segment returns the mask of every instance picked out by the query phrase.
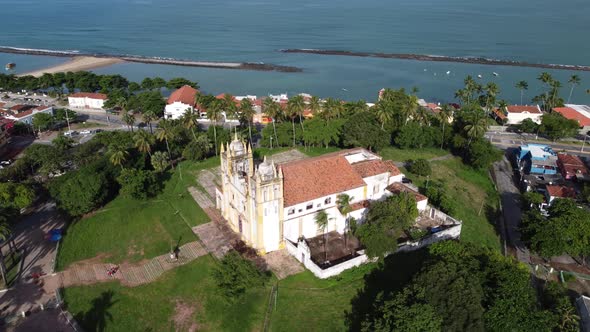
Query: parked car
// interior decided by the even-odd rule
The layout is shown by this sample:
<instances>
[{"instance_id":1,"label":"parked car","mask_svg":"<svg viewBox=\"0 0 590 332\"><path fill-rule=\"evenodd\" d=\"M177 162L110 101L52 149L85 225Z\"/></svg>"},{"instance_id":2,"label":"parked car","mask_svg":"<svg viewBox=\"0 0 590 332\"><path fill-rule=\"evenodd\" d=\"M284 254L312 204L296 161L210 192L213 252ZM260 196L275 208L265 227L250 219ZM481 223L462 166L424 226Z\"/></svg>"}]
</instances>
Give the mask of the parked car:
<instances>
[{"instance_id":1,"label":"parked car","mask_svg":"<svg viewBox=\"0 0 590 332\"><path fill-rule=\"evenodd\" d=\"M2 160L4 161L0 161L0 165L9 165L11 164L11 160Z\"/></svg>"},{"instance_id":2,"label":"parked car","mask_svg":"<svg viewBox=\"0 0 590 332\"><path fill-rule=\"evenodd\" d=\"M64 136L72 137L73 136L78 135L78 132L71 130L64 132Z\"/></svg>"},{"instance_id":3,"label":"parked car","mask_svg":"<svg viewBox=\"0 0 590 332\"><path fill-rule=\"evenodd\" d=\"M90 130L82 130L80 133L80 134L85 135L91 134L93 132Z\"/></svg>"},{"instance_id":4,"label":"parked car","mask_svg":"<svg viewBox=\"0 0 590 332\"><path fill-rule=\"evenodd\" d=\"M407 184L412 184L412 180L408 178L404 177L402 179L402 183Z\"/></svg>"}]
</instances>

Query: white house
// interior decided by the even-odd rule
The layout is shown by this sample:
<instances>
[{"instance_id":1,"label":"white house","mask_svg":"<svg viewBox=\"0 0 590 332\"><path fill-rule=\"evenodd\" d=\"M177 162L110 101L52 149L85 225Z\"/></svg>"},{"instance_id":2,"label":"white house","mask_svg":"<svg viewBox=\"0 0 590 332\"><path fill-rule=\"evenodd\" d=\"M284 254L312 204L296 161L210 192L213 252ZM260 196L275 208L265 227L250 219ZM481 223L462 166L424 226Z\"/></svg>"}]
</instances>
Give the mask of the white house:
<instances>
[{"instance_id":1,"label":"white house","mask_svg":"<svg viewBox=\"0 0 590 332\"><path fill-rule=\"evenodd\" d=\"M495 110L495 115L507 123L505 124L511 125L520 124L524 119L529 119L538 124L540 124L543 113L538 105L511 105L506 107L503 111L498 109Z\"/></svg>"},{"instance_id":2,"label":"white house","mask_svg":"<svg viewBox=\"0 0 590 332\"><path fill-rule=\"evenodd\" d=\"M8 110L2 113L4 117L13 121L23 123L28 125L32 125L33 121L33 117L35 114L44 113L51 115L53 115L53 106L44 106L22 105L15 105Z\"/></svg>"},{"instance_id":3,"label":"white house","mask_svg":"<svg viewBox=\"0 0 590 332\"><path fill-rule=\"evenodd\" d=\"M187 109L194 111L196 106L195 99L196 95L199 91L188 85L185 85L173 92L167 100L167 104L164 111L164 115L166 119L179 119L184 114Z\"/></svg>"},{"instance_id":4,"label":"white house","mask_svg":"<svg viewBox=\"0 0 590 332\"><path fill-rule=\"evenodd\" d=\"M590 106L584 105L566 104L565 107L557 107L552 110L556 111L568 119L574 120L578 122L580 127L580 134L586 134L590 129Z\"/></svg>"},{"instance_id":5,"label":"white house","mask_svg":"<svg viewBox=\"0 0 590 332\"><path fill-rule=\"evenodd\" d=\"M79 92L80 93L75 93L69 96L68 99L69 106L73 108L80 108L101 109L104 107L104 103L108 98L106 94L99 93L95 93Z\"/></svg>"}]
</instances>

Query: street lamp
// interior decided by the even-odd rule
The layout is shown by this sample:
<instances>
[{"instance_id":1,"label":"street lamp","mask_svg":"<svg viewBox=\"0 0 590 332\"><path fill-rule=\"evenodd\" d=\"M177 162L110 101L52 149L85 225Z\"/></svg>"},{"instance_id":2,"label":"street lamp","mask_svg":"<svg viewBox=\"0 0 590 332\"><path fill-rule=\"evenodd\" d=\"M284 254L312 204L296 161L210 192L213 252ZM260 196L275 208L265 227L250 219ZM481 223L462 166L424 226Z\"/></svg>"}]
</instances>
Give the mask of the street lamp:
<instances>
[{"instance_id":1,"label":"street lamp","mask_svg":"<svg viewBox=\"0 0 590 332\"><path fill-rule=\"evenodd\" d=\"M270 146L271 150L273 147L272 142L273 138L274 137L270 136Z\"/></svg>"}]
</instances>

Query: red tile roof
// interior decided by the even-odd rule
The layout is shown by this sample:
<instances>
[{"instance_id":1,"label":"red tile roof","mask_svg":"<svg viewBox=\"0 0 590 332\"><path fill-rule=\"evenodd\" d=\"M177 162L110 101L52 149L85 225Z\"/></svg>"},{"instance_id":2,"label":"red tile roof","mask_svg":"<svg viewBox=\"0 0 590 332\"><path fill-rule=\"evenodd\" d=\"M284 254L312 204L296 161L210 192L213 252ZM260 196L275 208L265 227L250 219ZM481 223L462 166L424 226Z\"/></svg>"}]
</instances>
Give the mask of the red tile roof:
<instances>
[{"instance_id":1,"label":"red tile roof","mask_svg":"<svg viewBox=\"0 0 590 332\"><path fill-rule=\"evenodd\" d=\"M558 162L563 170L568 174L582 174L587 175L589 172L586 166L578 156L566 154L558 153Z\"/></svg>"},{"instance_id":2,"label":"red tile roof","mask_svg":"<svg viewBox=\"0 0 590 332\"><path fill-rule=\"evenodd\" d=\"M344 156L349 152L354 150L347 150L312 158L282 164L281 167L284 177L284 206L290 206L333 194L339 193L353 189L365 186L365 183L362 178L351 166Z\"/></svg>"},{"instance_id":3,"label":"red tile roof","mask_svg":"<svg viewBox=\"0 0 590 332\"><path fill-rule=\"evenodd\" d=\"M527 112L533 114L542 114L542 113L538 106L534 106L514 105L509 105L511 106L507 106L507 109L508 113L523 113Z\"/></svg>"},{"instance_id":4,"label":"red tile roof","mask_svg":"<svg viewBox=\"0 0 590 332\"><path fill-rule=\"evenodd\" d=\"M13 114L12 116L16 118L22 118L30 115L34 112L32 111L34 110L30 109L26 111Z\"/></svg>"},{"instance_id":5,"label":"red tile roof","mask_svg":"<svg viewBox=\"0 0 590 332\"><path fill-rule=\"evenodd\" d=\"M385 161L377 159L379 160L371 160L363 161L352 164L352 168L363 178L377 175L389 172L391 176L399 175L401 173L391 160Z\"/></svg>"},{"instance_id":6,"label":"red tile roof","mask_svg":"<svg viewBox=\"0 0 590 332\"><path fill-rule=\"evenodd\" d=\"M390 185L385 189L387 190L394 194L399 194L403 192L406 192L414 195L416 202L419 202L427 199L427 197L417 192L406 186L401 183L400 183L395 182Z\"/></svg>"},{"instance_id":7,"label":"red tile roof","mask_svg":"<svg viewBox=\"0 0 590 332\"><path fill-rule=\"evenodd\" d=\"M12 111L17 112L21 111L25 109L31 108L31 106L30 105L26 105L18 104L13 106L9 109Z\"/></svg>"},{"instance_id":8,"label":"red tile roof","mask_svg":"<svg viewBox=\"0 0 590 332\"><path fill-rule=\"evenodd\" d=\"M565 117L565 118L578 121L578 122L581 127L586 126L590 126L590 118L588 118L582 114L578 112L572 108L568 107L557 107L553 109L553 110L559 113Z\"/></svg>"},{"instance_id":9,"label":"red tile roof","mask_svg":"<svg viewBox=\"0 0 590 332\"><path fill-rule=\"evenodd\" d=\"M572 188L567 187L563 186L553 185L547 185L546 188L547 191L551 197L570 198L575 198L576 196L575 190Z\"/></svg>"},{"instance_id":10,"label":"red tile roof","mask_svg":"<svg viewBox=\"0 0 590 332\"><path fill-rule=\"evenodd\" d=\"M198 91L190 86L185 85L173 92L168 99L167 104L171 104L175 102L181 102L181 103L194 106L195 104L195 97Z\"/></svg>"},{"instance_id":11,"label":"red tile roof","mask_svg":"<svg viewBox=\"0 0 590 332\"><path fill-rule=\"evenodd\" d=\"M496 108L493 111L495 115L499 118L503 120L507 118L507 117L500 109Z\"/></svg>"},{"instance_id":12,"label":"red tile roof","mask_svg":"<svg viewBox=\"0 0 590 332\"><path fill-rule=\"evenodd\" d=\"M106 94L98 93L79 92L77 93L72 94L68 97L81 98L99 99L104 100L108 99L108 97Z\"/></svg>"},{"instance_id":13,"label":"red tile roof","mask_svg":"<svg viewBox=\"0 0 590 332\"><path fill-rule=\"evenodd\" d=\"M360 209L367 208L370 206L370 202L368 200L364 200L359 202L358 202L350 205L351 209L351 211L356 211Z\"/></svg>"},{"instance_id":14,"label":"red tile roof","mask_svg":"<svg viewBox=\"0 0 590 332\"><path fill-rule=\"evenodd\" d=\"M438 105L434 103L427 103L426 106L426 108L430 109L431 111L435 113L439 113L441 110L441 106Z\"/></svg>"}]
</instances>

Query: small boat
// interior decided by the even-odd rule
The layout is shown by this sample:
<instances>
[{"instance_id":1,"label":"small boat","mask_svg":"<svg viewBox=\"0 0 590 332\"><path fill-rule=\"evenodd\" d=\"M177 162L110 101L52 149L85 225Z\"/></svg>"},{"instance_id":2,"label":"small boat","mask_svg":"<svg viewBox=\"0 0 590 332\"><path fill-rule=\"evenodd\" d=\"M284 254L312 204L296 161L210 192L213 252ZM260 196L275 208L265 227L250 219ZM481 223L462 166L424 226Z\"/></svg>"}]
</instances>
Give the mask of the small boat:
<instances>
[{"instance_id":1,"label":"small boat","mask_svg":"<svg viewBox=\"0 0 590 332\"><path fill-rule=\"evenodd\" d=\"M483 75L479 74L476 76L481 79L483 77L481 76Z\"/></svg>"},{"instance_id":2,"label":"small boat","mask_svg":"<svg viewBox=\"0 0 590 332\"><path fill-rule=\"evenodd\" d=\"M343 88L340 90L347 92L348 92L348 90L344 88Z\"/></svg>"},{"instance_id":3,"label":"small boat","mask_svg":"<svg viewBox=\"0 0 590 332\"><path fill-rule=\"evenodd\" d=\"M17 65L14 63L9 63L5 65L5 69L8 70L14 69L13 68Z\"/></svg>"},{"instance_id":4,"label":"small boat","mask_svg":"<svg viewBox=\"0 0 590 332\"><path fill-rule=\"evenodd\" d=\"M449 75L450 75L451 71L447 71L446 74Z\"/></svg>"},{"instance_id":5,"label":"small boat","mask_svg":"<svg viewBox=\"0 0 590 332\"><path fill-rule=\"evenodd\" d=\"M491 73L495 76L498 76L499 74L495 72Z\"/></svg>"}]
</instances>

